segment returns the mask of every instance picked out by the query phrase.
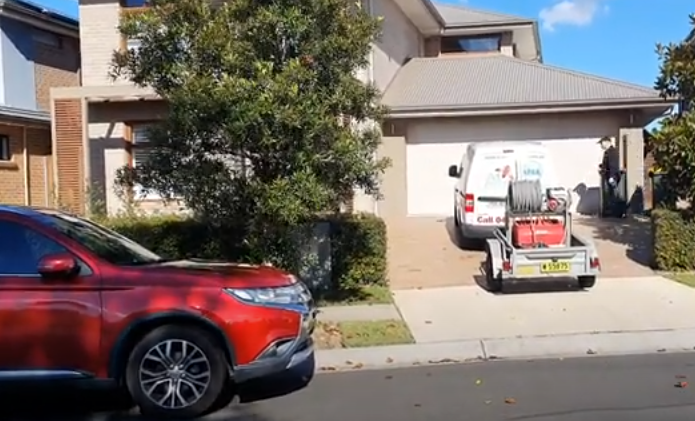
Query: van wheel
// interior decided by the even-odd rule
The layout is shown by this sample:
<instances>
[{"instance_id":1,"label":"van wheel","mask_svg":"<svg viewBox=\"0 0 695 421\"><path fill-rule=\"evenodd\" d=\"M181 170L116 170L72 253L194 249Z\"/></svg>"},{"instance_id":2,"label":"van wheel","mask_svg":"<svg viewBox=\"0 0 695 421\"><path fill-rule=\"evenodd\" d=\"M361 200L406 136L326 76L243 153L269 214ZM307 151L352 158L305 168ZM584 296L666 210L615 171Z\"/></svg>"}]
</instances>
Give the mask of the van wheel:
<instances>
[{"instance_id":1,"label":"van wheel","mask_svg":"<svg viewBox=\"0 0 695 421\"><path fill-rule=\"evenodd\" d=\"M587 289L591 288L595 285L596 281L596 276L582 276L578 277L578 283L580 288L583 289Z\"/></svg>"},{"instance_id":2,"label":"van wheel","mask_svg":"<svg viewBox=\"0 0 695 421\"><path fill-rule=\"evenodd\" d=\"M143 415L159 418L170 418L187 419L199 417L207 412L218 401L228 379L226 358L213 339L205 331L188 326L166 325L154 330L145 336L134 348L127 362L125 377L127 388Z\"/></svg>"}]
</instances>

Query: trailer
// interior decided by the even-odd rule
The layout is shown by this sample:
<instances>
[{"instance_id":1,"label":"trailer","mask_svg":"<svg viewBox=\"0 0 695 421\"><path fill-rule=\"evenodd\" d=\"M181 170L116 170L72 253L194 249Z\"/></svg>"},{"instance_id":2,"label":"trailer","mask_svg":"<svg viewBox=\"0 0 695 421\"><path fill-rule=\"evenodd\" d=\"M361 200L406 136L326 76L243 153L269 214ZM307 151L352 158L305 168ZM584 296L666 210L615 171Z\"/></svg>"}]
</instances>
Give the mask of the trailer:
<instances>
[{"instance_id":1,"label":"trailer","mask_svg":"<svg viewBox=\"0 0 695 421\"><path fill-rule=\"evenodd\" d=\"M542 190L539 181L517 181L510 183L506 211L504 227L494 231L494 238L486 240L485 249L486 257L484 270L488 289L492 292L502 291L504 283L508 281L531 279L536 280L541 279L576 278L581 289L593 288L600 270L600 261L596 250L591 241L576 234L572 231L571 196L567 190L557 188Z\"/></svg>"}]
</instances>

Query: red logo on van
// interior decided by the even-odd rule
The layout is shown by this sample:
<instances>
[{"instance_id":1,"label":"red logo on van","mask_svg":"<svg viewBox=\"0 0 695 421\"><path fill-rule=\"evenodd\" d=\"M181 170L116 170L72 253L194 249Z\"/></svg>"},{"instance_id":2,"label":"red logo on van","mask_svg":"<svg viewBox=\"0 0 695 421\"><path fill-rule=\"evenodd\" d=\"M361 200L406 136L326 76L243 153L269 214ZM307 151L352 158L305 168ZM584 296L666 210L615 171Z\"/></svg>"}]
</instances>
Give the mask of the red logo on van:
<instances>
[{"instance_id":1,"label":"red logo on van","mask_svg":"<svg viewBox=\"0 0 695 421\"><path fill-rule=\"evenodd\" d=\"M495 217L488 215L482 215L477 218L477 222L480 224L501 224L504 222L504 218L500 216Z\"/></svg>"}]
</instances>

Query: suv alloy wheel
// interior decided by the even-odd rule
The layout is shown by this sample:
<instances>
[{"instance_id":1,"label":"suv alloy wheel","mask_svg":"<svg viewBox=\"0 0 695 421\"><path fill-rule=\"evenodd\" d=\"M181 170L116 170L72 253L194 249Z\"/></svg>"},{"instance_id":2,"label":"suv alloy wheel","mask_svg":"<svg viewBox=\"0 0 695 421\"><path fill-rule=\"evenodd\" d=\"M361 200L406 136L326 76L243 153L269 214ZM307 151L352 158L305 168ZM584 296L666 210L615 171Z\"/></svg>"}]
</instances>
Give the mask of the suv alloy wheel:
<instances>
[{"instance_id":1,"label":"suv alloy wheel","mask_svg":"<svg viewBox=\"0 0 695 421\"><path fill-rule=\"evenodd\" d=\"M167 325L158 328L146 335L133 349L126 368L126 385L133 399L139 406L143 414L167 418L193 418L205 414L218 399L228 379L228 371L226 359L222 351L208 334L202 330L186 326Z\"/></svg>"}]
</instances>

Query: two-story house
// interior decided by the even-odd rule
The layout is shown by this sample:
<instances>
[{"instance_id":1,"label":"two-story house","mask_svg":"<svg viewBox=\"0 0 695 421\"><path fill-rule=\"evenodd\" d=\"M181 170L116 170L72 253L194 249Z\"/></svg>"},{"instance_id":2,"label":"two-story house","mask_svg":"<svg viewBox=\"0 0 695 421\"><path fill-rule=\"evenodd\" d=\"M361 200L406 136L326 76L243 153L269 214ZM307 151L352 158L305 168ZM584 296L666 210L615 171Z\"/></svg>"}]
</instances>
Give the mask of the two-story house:
<instances>
[{"instance_id":1,"label":"two-story house","mask_svg":"<svg viewBox=\"0 0 695 421\"><path fill-rule=\"evenodd\" d=\"M670 107L652 89L545 65L536 20L434 3L429 0L364 0L371 13L384 17L382 38L374 46L369 58L370 66L358 72L364 81L373 81L383 92L383 102L392 110L383 128L383 143L379 153L390 158L393 164L383 176L383 199L379 200L357 193L354 200L355 210L374 212L390 220L407 216L450 215L453 207L453 185L447 174L448 165L457 164L469 142L539 140L550 147L564 185L575 190L585 211L597 210L599 181L597 167L602 155L596 140L606 135L613 136L622 151L631 191L643 185L643 127ZM96 185L102 188L109 212L116 212L124 205L113 191L114 173L124 165L137 165L147 144L143 128L166 113L166 105L151 92L122 81L111 81L107 75L112 50L129 46L116 29L121 16L143 7L143 0L80 0L83 87L52 89L57 160L79 171L57 171L57 184L62 200L80 212L88 205L84 191ZM145 197L142 205L158 206L158 197Z\"/></svg>"},{"instance_id":2,"label":"two-story house","mask_svg":"<svg viewBox=\"0 0 695 421\"><path fill-rule=\"evenodd\" d=\"M51 102L49 88L79 85L79 33L77 21L27 2L16 0L2 0L0 4L0 203L42 206L53 205L55 195L52 189L53 171L50 113Z\"/></svg>"}]
</instances>

